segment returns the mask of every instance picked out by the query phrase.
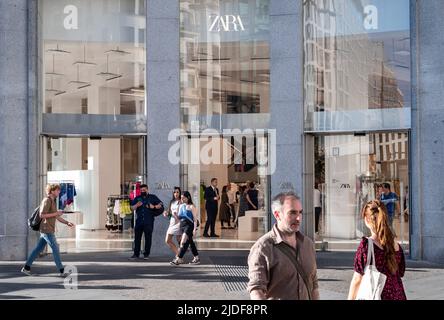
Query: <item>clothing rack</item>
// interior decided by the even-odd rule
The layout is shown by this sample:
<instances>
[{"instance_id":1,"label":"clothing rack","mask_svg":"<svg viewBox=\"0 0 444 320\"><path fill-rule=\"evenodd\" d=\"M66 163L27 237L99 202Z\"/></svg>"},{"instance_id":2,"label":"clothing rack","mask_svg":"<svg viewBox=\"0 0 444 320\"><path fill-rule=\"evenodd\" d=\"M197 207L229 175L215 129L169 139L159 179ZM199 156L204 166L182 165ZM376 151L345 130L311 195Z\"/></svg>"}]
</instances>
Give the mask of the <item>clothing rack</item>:
<instances>
[{"instance_id":1,"label":"clothing rack","mask_svg":"<svg viewBox=\"0 0 444 320\"><path fill-rule=\"evenodd\" d=\"M129 195L109 195L108 198L111 198L117 200L124 200L129 199Z\"/></svg>"},{"instance_id":2,"label":"clothing rack","mask_svg":"<svg viewBox=\"0 0 444 320\"><path fill-rule=\"evenodd\" d=\"M112 231L123 232L123 218L121 217L116 217L114 216L114 212L113 212L109 210L114 210L114 203L115 201L128 200L129 202L130 198L129 195L119 194L121 195L115 194L117 195L109 195L107 199L108 199L107 219L107 223L105 226L108 231ZM113 204L110 208L110 200Z\"/></svg>"}]
</instances>

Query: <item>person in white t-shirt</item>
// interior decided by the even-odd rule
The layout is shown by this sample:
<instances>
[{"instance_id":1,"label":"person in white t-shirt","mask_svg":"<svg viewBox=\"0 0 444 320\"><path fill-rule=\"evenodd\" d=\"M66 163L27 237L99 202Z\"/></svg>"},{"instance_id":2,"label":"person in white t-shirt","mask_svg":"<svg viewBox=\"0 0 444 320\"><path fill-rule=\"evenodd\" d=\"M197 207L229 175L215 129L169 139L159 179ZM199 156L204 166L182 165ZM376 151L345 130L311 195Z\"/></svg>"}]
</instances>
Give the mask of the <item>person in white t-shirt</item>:
<instances>
[{"instance_id":1,"label":"person in white t-shirt","mask_svg":"<svg viewBox=\"0 0 444 320\"><path fill-rule=\"evenodd\" d=\"M173 197L169 205L168 210L163 213L165 217L170 217L170 224L166 234L165 242L177 256L179 252L178 246L174 242L172 237L176 237L176 242L180 245L181 238L182 236L182 232L180 226L180 220L178 216L179 208L182 203L181 200L181 191L180 187L174 187L173 193Z\"/></svg>"}]
</instances>

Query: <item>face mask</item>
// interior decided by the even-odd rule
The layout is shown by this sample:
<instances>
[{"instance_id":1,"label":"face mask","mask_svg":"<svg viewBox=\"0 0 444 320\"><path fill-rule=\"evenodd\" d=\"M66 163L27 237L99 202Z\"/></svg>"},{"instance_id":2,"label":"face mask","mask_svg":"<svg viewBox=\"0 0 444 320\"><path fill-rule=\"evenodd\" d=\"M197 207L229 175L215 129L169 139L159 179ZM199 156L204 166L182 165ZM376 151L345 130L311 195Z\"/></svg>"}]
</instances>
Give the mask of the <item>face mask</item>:
<instances>
[{"instance_id":1,"label":"face mask","mask_svg":"<svg viewBox=\"0 0 444 320\"><path fill-rule=\"evenodd\" d=\"M141 196L146 197L147 196L147 192L141 192Z\"/></svg>"}]
</instances>

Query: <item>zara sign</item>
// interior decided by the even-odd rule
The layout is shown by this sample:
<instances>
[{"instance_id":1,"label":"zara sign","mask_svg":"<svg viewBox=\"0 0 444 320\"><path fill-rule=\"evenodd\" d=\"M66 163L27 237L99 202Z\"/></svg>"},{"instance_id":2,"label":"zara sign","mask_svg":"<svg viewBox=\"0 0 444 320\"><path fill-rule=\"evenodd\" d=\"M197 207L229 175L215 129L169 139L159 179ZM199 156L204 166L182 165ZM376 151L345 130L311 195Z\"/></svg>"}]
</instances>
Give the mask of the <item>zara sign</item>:
<instances>
[{"instance_id":1,"label":"zara sign","mask_svg":"<svg viewBox=\"0 0 444 320\"><path fill-rule=\"evenodd\" d=\"M218 32L222 31L227 32L236 31L234 32L241 31L245 31L245 29L241 18L238 14L237 16L233 15L210 15L209 18L210 25L208 31L211 32Z\"/></svg>"}]
</instances>

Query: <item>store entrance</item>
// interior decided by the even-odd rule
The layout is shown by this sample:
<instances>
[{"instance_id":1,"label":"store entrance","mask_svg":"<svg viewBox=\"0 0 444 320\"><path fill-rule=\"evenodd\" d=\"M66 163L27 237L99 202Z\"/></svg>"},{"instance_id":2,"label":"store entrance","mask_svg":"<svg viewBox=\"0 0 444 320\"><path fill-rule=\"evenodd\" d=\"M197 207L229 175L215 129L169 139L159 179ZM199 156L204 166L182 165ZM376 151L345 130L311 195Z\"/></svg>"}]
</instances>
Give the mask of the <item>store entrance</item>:
<instances>
[{"instance_id":1,"label":"store entrance","mask_svg":"<svg viewBox=\"0 0 444 320\"><path fill-rule=\"evenodd\" d=\"M129 207L131 198L136 194L141 183L146 181L146 136L96 137L71 137L41 136L42 158L42 169L41 180L42 194L46 183L57 183L61 185L62 192L57 202L58 209L68 212L62 217L76 224L76 228L70 229L61 224L57 225L56 234L60 247L61 252L75 252L119 250L132 250L134 218L132 212Z\"/></svg>"},{"instance_id":2,"label":"store entrance","mask_svg":"<svg viewBox=\"0 0 444 320\"><path fill-rule=\"evenodd\" d=\"M393 221L392 226L398 241L408 250L410 228L409 201L409 137L408 132L379 132L377 133L366 133L335 135L321 135L311 136L305 141L312 141L313 149L313 155L314 167L312 179L313 185L308 191L313 198L312 207L313 217L311 226L318 244L325 249L355 249L361 237L370 235L369 230L361 217L361 208L369 201L375 199L381 199L382 185L390 186L390 192L395 193L398 200L394 205L387 205L389 214L393 214Z\"/></svg>"},{"instance_id":3,"label":"store entrance","mask_svg":"<svg viewBox=\"0 0 444 320\"><path fill-rule=\"evenodd\" d=\"M250 249L252 244L268 230L269 218L269 178L265 160L268 154L268 140L266 136L250 136L246 137L226 136L222 137L217 135L213 136L196 138L182 137L183 158L187 163L182 165L181 180L182 190L188 190L193 197L193 201L197 206L200 212L200 231L197 240L200 249ZM205 227L208 217L205 207L205 189L210 187L212 178L217 178L220 198L215 224L215 232L219 237L204 237ZM211 227L207 232L211 236ZM248 200L253 201L254 207Z\"/></svg>"}]
</instances>

